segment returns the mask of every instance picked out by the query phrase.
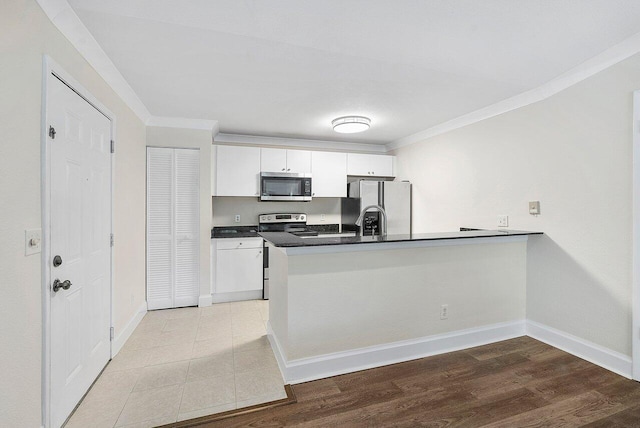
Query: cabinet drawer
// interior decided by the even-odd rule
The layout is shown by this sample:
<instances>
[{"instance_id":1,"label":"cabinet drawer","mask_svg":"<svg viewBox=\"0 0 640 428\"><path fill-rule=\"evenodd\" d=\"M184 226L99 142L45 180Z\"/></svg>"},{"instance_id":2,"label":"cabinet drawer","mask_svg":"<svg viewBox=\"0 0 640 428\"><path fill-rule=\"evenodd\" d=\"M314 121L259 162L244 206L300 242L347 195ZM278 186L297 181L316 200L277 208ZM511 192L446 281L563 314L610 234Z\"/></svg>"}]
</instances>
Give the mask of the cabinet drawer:
<instances>
[{"instance_id":1,"label":"cabinet drawer","mask_svg":"<svg viewBox=\"0 0 640 428\"><path fill-rule=\"evenodd\" d=\"M216 248L219 250L242 249L243 248L262 248L263 244L263 238L243 238L239 239L231 238L224 238L222 239L217 239Z\"/></svg>"}]
</instances>

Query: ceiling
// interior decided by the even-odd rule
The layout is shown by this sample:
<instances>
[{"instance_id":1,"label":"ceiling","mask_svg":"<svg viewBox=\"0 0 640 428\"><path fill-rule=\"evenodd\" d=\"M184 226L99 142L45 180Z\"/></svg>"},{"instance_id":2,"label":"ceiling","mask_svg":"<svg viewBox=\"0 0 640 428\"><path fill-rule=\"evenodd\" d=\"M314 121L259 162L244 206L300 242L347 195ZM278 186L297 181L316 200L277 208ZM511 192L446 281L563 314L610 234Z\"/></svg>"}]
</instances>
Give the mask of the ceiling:
<instances>
[{"instance_id":1,"label":"ceiling","mask_svg":"<svg viewBox=\"0 0 640 428\"><path fill-rule=\"evenodd\" d=\"M153 116L217 121L221 133L379 144L387 144L536 88L581 64L640 31L640 1L634 0L375 0L67 0L77 15ZM329 125L333 118L351 114L371 117L371 130L358 134L336 134Z\"/></svg>"}]
</instances>

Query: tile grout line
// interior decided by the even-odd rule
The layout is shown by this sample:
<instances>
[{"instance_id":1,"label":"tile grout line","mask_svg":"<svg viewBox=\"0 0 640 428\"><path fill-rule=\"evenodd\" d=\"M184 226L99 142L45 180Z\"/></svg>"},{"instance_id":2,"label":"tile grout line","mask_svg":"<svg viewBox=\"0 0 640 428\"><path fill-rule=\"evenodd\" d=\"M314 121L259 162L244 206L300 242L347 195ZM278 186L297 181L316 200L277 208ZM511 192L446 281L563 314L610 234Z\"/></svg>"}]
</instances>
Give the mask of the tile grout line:
<instances>
[{"instance_id":1,"label":"tile grout line","mask_svg":"<svg viewBox=\"0 0 640 428\"><path fill-rule=\"evenodd\" d=\"M177 423L179 418L185 391L188 378L189 378L189 371L191 367L191 362L194 358L189 358L189 363L187 367L187 372L185 378L185 380L182 386L182 391L177 411L175 418L175 422ZM194 337L194 341L191 346L192 350L191 353L191 357L193 357L193 353L196 341ZM200 320L199 319L198 324L199 325L200 324Z\"/></svg>"}]
</instances>

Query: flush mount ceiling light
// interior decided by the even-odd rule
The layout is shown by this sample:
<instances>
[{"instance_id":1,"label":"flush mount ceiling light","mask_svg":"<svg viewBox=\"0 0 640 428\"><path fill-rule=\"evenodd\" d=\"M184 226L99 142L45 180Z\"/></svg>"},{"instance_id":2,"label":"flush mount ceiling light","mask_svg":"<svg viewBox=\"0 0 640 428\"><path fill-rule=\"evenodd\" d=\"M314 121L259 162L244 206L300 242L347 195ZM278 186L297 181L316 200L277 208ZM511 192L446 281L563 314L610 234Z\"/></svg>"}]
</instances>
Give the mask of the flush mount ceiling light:
<instances>
[{"instance_id":1,"label":"flush mount ceiling light","mask_svg":"<svg viewBox=\"0 0 640 428\"><path fill-rule=\"evenodd\" d=\"M334 131L341 133L353 133L362 132L368 130L370 127L371 120L369 118L362 116L343 116L345 117L340 117L333 120L332 124Z\"/></svg>"}]
</instances>

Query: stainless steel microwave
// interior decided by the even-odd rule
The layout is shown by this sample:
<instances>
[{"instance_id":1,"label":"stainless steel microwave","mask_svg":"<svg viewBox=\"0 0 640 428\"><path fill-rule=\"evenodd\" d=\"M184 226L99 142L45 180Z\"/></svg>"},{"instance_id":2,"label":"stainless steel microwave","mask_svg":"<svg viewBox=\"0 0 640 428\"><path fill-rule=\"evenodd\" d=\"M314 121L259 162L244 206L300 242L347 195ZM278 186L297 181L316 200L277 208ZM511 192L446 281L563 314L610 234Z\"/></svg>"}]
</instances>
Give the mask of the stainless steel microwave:
<instances>
[{"instance_id":1,"label":"stainless steel microwave","mask_svg":"<svg viewBox=\"0 0 640 428\"><path fill-rule=\"evenodd\" d=\"M312 197L312 181L311 174L288 173L262 172L260 175L260 201L311 201Z\"/></svg>"}]
</instances>

